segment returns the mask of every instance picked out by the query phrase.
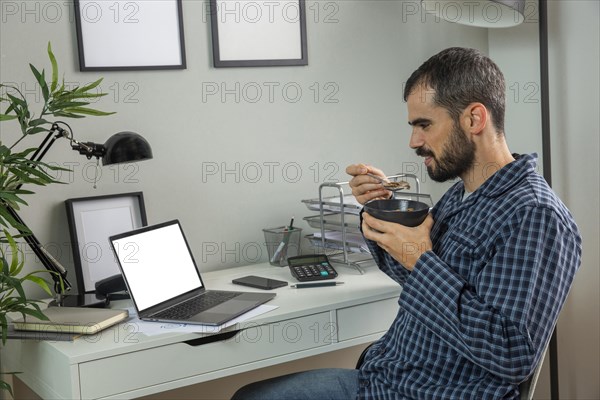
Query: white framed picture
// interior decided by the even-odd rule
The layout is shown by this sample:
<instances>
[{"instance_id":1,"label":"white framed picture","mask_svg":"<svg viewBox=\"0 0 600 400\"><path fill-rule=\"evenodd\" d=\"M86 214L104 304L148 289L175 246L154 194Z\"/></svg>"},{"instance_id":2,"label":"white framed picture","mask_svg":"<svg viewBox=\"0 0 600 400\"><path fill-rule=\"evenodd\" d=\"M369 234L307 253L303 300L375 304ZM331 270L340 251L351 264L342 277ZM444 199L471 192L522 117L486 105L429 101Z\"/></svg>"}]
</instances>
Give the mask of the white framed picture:
<instances>
[{"instance_id":1,"label":"white framed picture","mask_svg":"<svg viewBox=\"0 0 600 400\"><path fill-rule=\"evenodd\" d=\"M75 0L74 4L80 67L81 71L166 69L186 69L186 62L182 15L182 0L117 0L105 1Z\"/></svg>"},{"instance_id":2,"label":"white framed picture","mask_svg":"<svg viewBox=\"0 0 600 400\"><path fill-rule=\"evenodd\" d=\"M211 25L213 49L213 61L215 67L289 66L298 65L308 65L306 30L306 13L304 0L263 1L251 0L210 0Z\"/></svg>"},{"instance_id":3,"label":"white framed picture","mask_svg":"<svg viewBox=\"0 0 600 400\"><path fill-rule=\"evenodd\" d=\"M66 200L67 215L69 226L77 281L80 294L94 292L96 282L112 276L121 274L116 258L111 248L109 241L110 236L140 228L147 225L147 220L142 192L129 193L78 198Z\"/></svg>"}]
</instances>

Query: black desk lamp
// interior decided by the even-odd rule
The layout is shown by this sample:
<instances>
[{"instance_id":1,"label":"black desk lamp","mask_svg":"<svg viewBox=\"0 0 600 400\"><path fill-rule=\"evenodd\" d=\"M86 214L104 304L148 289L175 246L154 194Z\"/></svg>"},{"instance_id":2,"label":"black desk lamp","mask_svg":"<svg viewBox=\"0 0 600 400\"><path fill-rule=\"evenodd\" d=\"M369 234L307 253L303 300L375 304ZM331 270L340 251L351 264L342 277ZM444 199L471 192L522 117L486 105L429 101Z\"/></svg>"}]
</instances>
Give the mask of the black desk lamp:
<instances>
[{"instance_id":1,"label":"black desk lamp","mask_svg":"<svg viewBox=\"0 0 600 400\"><path fill-rule=\"evenodd\" d=\"M152 151L148 142L139 134L131 132L122 132L114 134L103 144L88 142L79 142L74 139L71 128L65 122L57 121L52 126L47 135L31 158L32 161L39 162L49 150L56 140L64 137L70 140L71 148L90 159L95 156L98 161L102 158L102 164L107 165L140 161L152 158ZM8 211L13 218L26 229L20 230L26 241L45 268L53 273L51 275L54 282L54 290L56 294L55 304L62 306L92 306L101 307L106 304L106 299L93 295L66 296L65 292L71 290L72 286L67 278L67 271L44 247L13 208L9 206Z\"/></svg>"},{"instance_id":2,"label":"black desk lamp","mask_svg":"<svg viewBox=\"0 0 600 400\"><path fill-rule=\"evenodd\" d=\"M442 0L420 0L425 11L448 21L474 26L490 28L502 28L516 26L523 22L526 0L484 0L480 1L466 0L457 0L449 2ZM538 0L540 75L542 146L543 166L543 175L548 184L552 186L550 127L549 104L549 82L547 0ZM559 400L558 375L557 332L555 326L548 348L550 368L551 399Z\"/></svg>"}]
</instances>

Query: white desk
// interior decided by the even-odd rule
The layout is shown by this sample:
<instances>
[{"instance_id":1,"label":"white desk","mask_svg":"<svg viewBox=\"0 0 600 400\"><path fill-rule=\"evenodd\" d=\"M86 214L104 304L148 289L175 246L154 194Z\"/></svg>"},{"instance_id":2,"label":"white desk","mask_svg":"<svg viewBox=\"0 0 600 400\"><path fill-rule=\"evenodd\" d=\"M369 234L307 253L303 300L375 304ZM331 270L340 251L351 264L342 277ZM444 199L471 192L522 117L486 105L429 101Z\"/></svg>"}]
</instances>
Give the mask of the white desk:
<instances>
[{"instance_id":1,"label":"white desk","mask_svg":"<svg viewBox=\"0 0 600 400\"><path fill-rule=\"evenodd\" d=\"M61 399L102 399L133 398L161 392L357 345L376 340L387 330L398 310L397 299L402 288L375 267L366 268L364 276L349 268L338 267L338 280L346 283L335 287L304 289L279 288L274 291L278 294L270 303L280 308L223 331L239 330L232 338L202 344L210 335L170 333L157 336L147 336L135 332L135 324L125 323L108 329L94 336L80 338L72 342L54 342L11 339L2 350L3 370L24 371L18 377L42 398ZM208 289L255 290L231 284L232 279L247 275L267 276L293 282L289 269L260 264L252 266L223 270L204 274Z\"/></svg>"}]
</instances>

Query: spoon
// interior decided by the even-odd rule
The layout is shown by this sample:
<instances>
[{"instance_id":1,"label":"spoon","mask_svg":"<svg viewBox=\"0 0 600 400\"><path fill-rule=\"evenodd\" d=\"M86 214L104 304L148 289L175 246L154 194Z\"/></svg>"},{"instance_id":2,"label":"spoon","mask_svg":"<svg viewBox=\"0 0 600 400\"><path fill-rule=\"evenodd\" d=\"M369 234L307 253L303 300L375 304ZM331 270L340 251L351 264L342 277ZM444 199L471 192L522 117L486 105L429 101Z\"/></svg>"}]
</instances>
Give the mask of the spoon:
<instances>
[{"instance_id":1,"label":"spoon","mask_svg":"<svg viewBox=\"0 0 600 400\"><path fill-rule=\"evenodd\" d=\"M406 189L410 189L410 185L405 181L387 181L380 177L372 174L370 173L365 174L376 179L382 184L385 189L392 191L397 191Z\"/></svg>"}]
</instances>

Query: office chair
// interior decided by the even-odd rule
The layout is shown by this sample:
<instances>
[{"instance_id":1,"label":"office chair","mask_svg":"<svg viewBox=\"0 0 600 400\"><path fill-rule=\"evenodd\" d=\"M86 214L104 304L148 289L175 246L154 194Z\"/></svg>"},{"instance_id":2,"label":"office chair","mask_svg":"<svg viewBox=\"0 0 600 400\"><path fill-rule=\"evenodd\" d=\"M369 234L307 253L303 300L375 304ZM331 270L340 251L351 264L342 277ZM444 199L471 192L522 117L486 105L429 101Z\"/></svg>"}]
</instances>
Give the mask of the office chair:
<instances>
[{"instance_id":1,"label":"office chair","mask_svg":"<svg viewBox=\"0 0 600 400\"><path fill-rule=\"evenodd\" d=\"M547 350L547 346L546 346L540 362L534 372L526 381L522 382L519 386L520 396L520 400L533 400L533 396L538 379L541 371ZM365 348L359 357L356 366L358 370L364 361L364 358L367 352L372 345L371 344Z\"/></svg>"}]
</instances>

